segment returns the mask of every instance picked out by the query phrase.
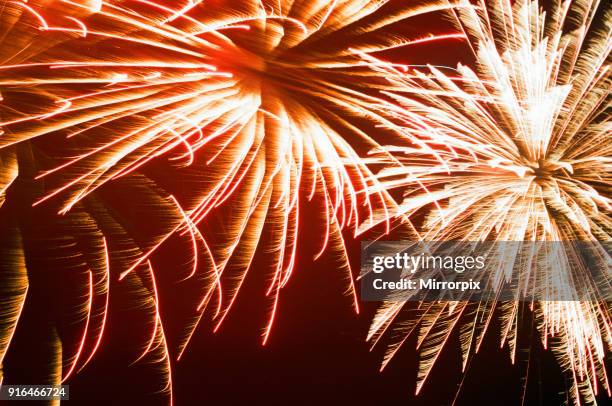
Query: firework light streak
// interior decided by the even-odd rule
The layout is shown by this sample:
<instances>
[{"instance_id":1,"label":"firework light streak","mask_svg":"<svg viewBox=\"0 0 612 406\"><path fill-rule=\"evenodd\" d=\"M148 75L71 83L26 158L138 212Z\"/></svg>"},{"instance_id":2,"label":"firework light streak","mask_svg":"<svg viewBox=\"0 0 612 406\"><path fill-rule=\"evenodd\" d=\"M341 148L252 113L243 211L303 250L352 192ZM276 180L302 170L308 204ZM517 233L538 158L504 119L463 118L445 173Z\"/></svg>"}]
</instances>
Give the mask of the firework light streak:
<instances>
[{"instance_id":1,"label":"firework light streak","mask_svg":"<svg viewBox=\"0 0 612 406\"><path fill-rule=\"evenodd\" d=\"M10 155L18 145L51 137L63 147L56 165L45 164L35 179L45 184L46 191L33 202L33 206L60 204L59 215L68 216L109 181L133 177L143 179L139 171L154 160L166 159L177 172L192 178L188 193L166 194L153 202L166 210L167 226L163 234L131 249L141 254L120 270L120 280L139 274L139 291L155 304L154 338L146 348L163 348L170 385L170 357L159 311L152 256L171 238L183 238L193 253L186 279L197 278L204 287L195 318L178 350L181 356L210 303L214 304L215 332L234 303L258 249L266 250L272 273L267 291L272 303L271 316L263 332L263 344L268 341L281 292L294 271L303 200L316 200L324 210L319 256L330 246L340 254L355 308L358 312L354 283L345 248L343 230L352 229L355 235L381 222L388 231L394 203L356 151L374 149L380 145L368 135L367 127L390 127L388 117L372 106L383 103L376 89L382 84L381 67L407 68L380 60L375 65L362 56L407 45L457 38L464 34L445 34L406 40L386 32L394 23L422 14L454 8L449 2L434 2L424 5L385 9L387 1L346 0L322 1L233 1L223 2L87 1L5 1L1 3L2 41L0 84L4 98L0 118L0 153ZM76 369L82 352L93 336L93 350L81 367L88 363L102 338L109 298L109 254L105 240L106 271L102 279L88 272L90 293L83 307L84 335L64 380ZM95 312L97 328L89 327L94 297L104 297L105 308ZM221 213L224 233L207 234L208 228ZM5 191L17 175L16 163L2 180ZM151 278L154 290L146 289Z\"/></svg>"},{"instance_id":2,"label":"firework light streak","mask_svg":"<svg viewBox=\"0 0 612 406\"><path fill-rule=\"evenodd\" d=\"M553 2L546 14L536 1L521 0L513 3L501 0L457 10L457 22L470 41L476 60L476 72L460 64L454 73L431 66L427 72L407 71L380 65L375 57L363 55L388 76L391 90L383 92L397 102L381 104L381 109L397 114L396 127L403 132L405 143L384 148L385 153L392 152L405 166L388 168L379 174L386 189L403 188L407 191L399 213L409 216L426 211L420 235L426 241L462 240L471 241L575 241L610 242L612 230L610 188L612 168L612 150L610 118L611 88L609 57L612 46L612 10L596 1ZM406 303L392 302L383 305L372 324L369 337L376 344L388 331L399 330L399 339L388 347L383 368L413 332L418 335L417 346L423 352L416 390L418 394L454 329L459 329L465 372L469 355L477 352L498 308L501 312L502 327L501 346L509 344L512 362L515 362L521 305L518 301L506 303L422 303L407 323L398 323L410 310ZM551 347L573 383L570 392L575 402L594 402L601 385L610 397L610 386L604 363L612 343L609 302L538 301L531 305L545 349ZM576 292L594 285L587 270L571 265L577 253L559 250L556 273L543 277L554 287L569 286ZM528 278L533 265L529 262L513 269ZM499 281L507 269L500 268ZM607 279L598 282L609 285L609 273Z\"/></svg>"}]
</instances>

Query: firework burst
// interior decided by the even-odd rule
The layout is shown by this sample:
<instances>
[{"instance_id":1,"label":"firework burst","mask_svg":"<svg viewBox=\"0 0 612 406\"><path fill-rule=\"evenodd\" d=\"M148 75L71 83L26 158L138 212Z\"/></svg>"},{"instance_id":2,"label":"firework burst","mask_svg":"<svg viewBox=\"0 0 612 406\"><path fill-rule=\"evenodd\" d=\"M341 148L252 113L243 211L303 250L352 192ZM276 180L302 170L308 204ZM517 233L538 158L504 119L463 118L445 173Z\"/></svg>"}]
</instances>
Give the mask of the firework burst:
<instances>
[{"instance_id":1,"label":"firework burst","mask_svg":"<svg viewBox=\"0 0 612 406\"><path fill-rule=\"evenodd\" d=\"M376 87L384 85L378 65L395 66L386 61L366 61L363 56L397 47L464 36L451 34L405 40L389 34L390 26L407 18L453 7L447 3L385 9L387 1L346 0L322 1L188 1L168 3L144 0L75 2L59 1L2 1L0 88L4 98L1 113L0 151L3 155L2 195L13 186L21 167L13 154L22 144L33 143L39 152L32 181L46 189L32 198L34 208L59 205L59 213L70 218L72 211L90 210L88 201L96 201L99 189L110 181L144 185L149 191L135 199L152 199L148 208L155 211L159 226L147 237L124 217L109 222L117 227L103 233L110 247L115 246L111 234L120 234L122 257L95 263L104 270L110 261L122 280L138 274L139 288L148 292L147 302L153 306L153 339L146 348L166 349L164 360L169 360L151 261L161 246L173 238L183 238L193 252L185 277L199 280L203 289L195 318L179 348L179 358L208 307L212 309L217 329L231 308L258 249L264 245L272 275L267 293L274 304L263 337L264 344L269 336L281 290L293 273L300 223L300 207L315 197L323 209L319 256L331 244L341 255L351 295L358 310L351 271L346 257L342 229L362 230L381 222L389 225L389 207L393 202L355 151L379 147L366 129L389 125L388 118L372 107L382 102ZM164 158L171 163L172 179L164 185L183 182L183 189L169 194L142 173L147 163ZM108 276L88 280L95 287L81 310L87 321L78 353L88 346L93 297L109 295L103 282ZM21 291L12 304L2 343L7 345L24 296ZM93 249L102 254L99 234ZM207 233L216 226L223 229L223 233ZM67 375L77 368L78 354Z\"/></svg>"},{"instance_id":2,"label":"firework burst","mask_svg":"<svg viewBox=\"0 0 612 406\"><path fill-rule=\"evenodd\" d=\"M421 237L428 241L460 240L469 241L591 241L609 261L609 255L599 243L612 240L610 185L612 178L612 151L610 117L610 74L609 55L612 47L611 10L596 1L553 2L545 13L537 1L520 0L513 3L502 0L460 9L455 16L459 26L469 39L476 59L476 71L461 65L452 73L432 67L426 72L405 72L385 67L391 90L384 92L396 101L380 108L397 114L396 126L403 131L405 143L388 148L405 166L382 171L379 176L388 190L399 187L407 189L399 213L409 216L425 212ZM601 384L610 396L604 361L612 343L609 303L602 301L538 301L531 305L545 349L550 345L572 380L571 395L575 401L593 402ZM385 366L413 331L418 331L418 345L423 351L417 386L418 394L453 330L460 330L464 370L470 354L477 352L497 308L502 312L502 346L507 343L514 363L521 307L521 302L487 302L422 303L409 323L399 327L400 339L388 348ZM575 266L575 252L559 252L559 265L549 283L564 283L576 292L594 283L585 270ZM395 302L381 308L371 327L370 337L378 341L411 306ZM513 270L528 276L534 264L528 263ZM609 268L602 283L602 289L609 289Z\"/></svg>"}]
</instances>

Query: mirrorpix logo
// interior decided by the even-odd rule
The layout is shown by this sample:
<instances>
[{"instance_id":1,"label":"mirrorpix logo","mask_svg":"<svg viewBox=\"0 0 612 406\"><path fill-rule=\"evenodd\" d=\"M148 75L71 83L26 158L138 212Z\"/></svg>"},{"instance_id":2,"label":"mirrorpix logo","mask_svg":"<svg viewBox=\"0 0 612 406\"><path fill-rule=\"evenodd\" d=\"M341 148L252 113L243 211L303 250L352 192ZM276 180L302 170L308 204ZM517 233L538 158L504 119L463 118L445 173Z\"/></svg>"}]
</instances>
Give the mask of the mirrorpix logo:
<instances>
[{"instance_id":1,"label":"mirrorpix logo","mask_svg":"<svg viewBox=\"0 0 612 406\"><path fill-rule=\"evenodd\" d=\"M486 267L486 255L434 255L418 250L407 251L397 250L390 255L387 246L367 252L362 263L362 299L367 300L457 300L464 299L482 292L482 281L478 277Z\"/></svg>"},{"instance_id":2,"label":"mirrorpix logo","mask_svg":"<svg viewBox=\"0 0 612 406\"><path fill-rule=\"evenodd\" d=\"M482 270L485 266L485 256L452 256L426 255L422 253L416 256L405 253L391 256L378 255L373 257L372 273L379 274L386 270L401 270L403 274L407 273L414 274L419 270L423 272L440 270L451 271L461 274L470 270ZM374 289L381 290L389 289L394 290L400 289L453 290L465 291L470 290L481 290L480 282L471 279L467 281L439 280L433 277L415 279L404 277L396 281L387 281L380 278L374 279L373 284Z\"/></svg>"}]
</instances>

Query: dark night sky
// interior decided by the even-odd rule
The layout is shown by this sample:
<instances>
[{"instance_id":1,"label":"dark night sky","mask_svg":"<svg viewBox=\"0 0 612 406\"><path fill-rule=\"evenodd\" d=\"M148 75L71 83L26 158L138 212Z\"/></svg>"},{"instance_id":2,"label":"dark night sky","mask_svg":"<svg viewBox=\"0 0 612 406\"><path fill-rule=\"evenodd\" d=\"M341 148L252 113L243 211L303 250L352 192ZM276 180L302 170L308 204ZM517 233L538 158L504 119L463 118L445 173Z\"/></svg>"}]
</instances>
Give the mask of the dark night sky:
<instances>
[{"instance_id":1,"label":"dark night sky","mask_svg":"<svg viewBox=\"0 0 612 406\"><path fill-rule=\"evenodd\" d=\"M365 338L378 303L362 303L361 314L355 315L350 298L342 294L346 289L345 275L340 274L332 250L315 262L311 260L322 231L315 228L301 237L296 270L286 289L282 290L280 306L270 340L265 348L261 346L261 333L266 324L269 302L263 295L268 282L266 269L259 267L256 261L233 309L221 329L213 334L211 323L202 323L183 359L173 365L175 405L239 405L256 404L279 405L450 405L463 382L455 405L519 405L523 394L524 376L529 371L524 405L559 405L565 400L565 381L551 351L543 351L537 333L532 334L531 321L525 318L521 338L521 351L516 365L511 365L508 348L499 348L498 326L492 326L481 352L472 361L465 377L461 374L458 337L453 335L420 395L414 395L418 358L414 340L409 340L383 373L378 371L384 352L384 344L370 352ZM134 337L133 310L125 311L121 297L111 300L110 317L102 346L89 366L69 381L71 399L67 405L129 404L148 405L167 404L167 397L154 393L161 385L154 366L145 361L132 365L135 346L140 345L144 337ZM183 320L175 320L171 317L175 310L192 304L182 303L181 285L175 283L173 256L170 248L158 258L160 275L162 313L168 318L170 344L177 344ZM467 48L456 42L450 44L431 44L395 51L389 57L405 62L416 63L429 62L433 64L471 62ZM40 338L21 327L15 338L18 343L6 359L6 371L14 371L6 383L27 383L32 371L24 367L37 352L29 353L28 344L37 346ZM410 36L418 36L440 22L418 18L399 28ZM359 267L359 244L347 238L354 271ZM314 214L317 207L305 208Z\"/></svg>"},{"instance_id":2,"label":"dark night sky","mask_svg":"<svg viewBox=\"0 0 612 406\"><path fill-rule=\"evenodd\" d=\"M254 277L249 279L232 312L219 332L212 334L210 324L203 324L183 359L174 365L175 402L179 405L241 405L245 404L296 405L318 404L391 405L448 405L452 403L461 380L458 340L455 334L434 369L421 395L414 397L417 360L414 340L409 341L383 373L378 373L383 347L370 351L364 339L377 303L362 303L362 313L356 317L349 298L339 294L346 288L342 276L336 272L332 255L328 254L314 264L306 254L300 257L296 274L281 297L281 305L270 341L266 347L262 347L260 333L266 322L267 307L261 298L265 285ZM123 337L130 335L130 326L114 314L109 323L115 331L89 368L71 380L71 398L92 405L92 393L99 402L113 399L111 404L129 404L143 401L142 392L152 392L159 387L159 378L144 364L126 367L130 359L119 358L116 349L121 347ZM456 404L461 405L489 404L504 405L519 405L522 395L527 356L526 351L519 355L518 365L511 365L508 348L499 349L499 330L493 326L481 352L472 362ZM563 399L564 381L550 352L542 352L538 338L533 341L532 361L525 405L559 405ZM171 292L161 304L167 311L177 299ZM148 404L164 404L164 400L158 396L144 397ZM301 252L308 252L311 247L305 242ZM523 337L524 348L528 348L528 337ZM351 252L356 253L358 246L352 243ZM528 325L523 335L530 335Z\"/></svg>"}]
</instances>

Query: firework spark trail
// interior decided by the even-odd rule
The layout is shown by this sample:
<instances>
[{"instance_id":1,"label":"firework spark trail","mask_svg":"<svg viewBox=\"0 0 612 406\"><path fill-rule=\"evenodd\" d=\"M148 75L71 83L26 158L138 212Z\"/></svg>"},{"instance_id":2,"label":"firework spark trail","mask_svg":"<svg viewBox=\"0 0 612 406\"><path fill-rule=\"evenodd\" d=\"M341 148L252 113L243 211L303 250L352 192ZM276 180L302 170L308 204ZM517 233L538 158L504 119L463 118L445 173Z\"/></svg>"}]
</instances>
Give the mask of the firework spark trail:
<instances>
[{"instance_id":1,"label":"firework spark trail","mask_svg":"<svg viewBox=\"0 0 612 406\"><path fill-rule=\"evenodd\" d=\"M404 132L405 144L385 148L405 164L380 172L381 182L387 189L406 188L405 197L399 212L407 216L427 210L420 236L427 241L459 240L474 241L575 241L610 242L612 230L610 188L612 165L610 74L609 55L612 48L612 10L596 1L554 2L546 14L536 1L520 0L513 4L501 0L456 11L458 25L468 38L476 57L476 72L460 64L454 74L431 66L428 72L406 72L390 66L382 66L374 56L363 56L389 77L389 90L384 92L396 102L383 104L380 109L397 114L396 128ZM572 380L571 394L575 402L594 402L601 384L610 397L610 388L603 361L612 344L610 309L606 302L563 302L539 301L532 306L545 348L551 347ZM397 327L402 335L417 331L423 356L416 389L418 394L452 330L459 326L465 370L469 355L478 351L498 303L458 303L422 304L408 326ZM571 265L578 252L559 252L557 273L546 277L553 286L569 286L576 292L594 286L587 270ZM377 342L407 310L406 303L388 303L380 310L371 327L369 338ZM503 323L501 345L508 343L515 361L520 302L500 303ZM389 347L383 368L407 339L405 337ZM528 274L533 266L529 263L513 271ZM610 284L609 275L601 284Z\"/></svg>"},{"instance_id":2,"label":"firework spark trail","mask_svg":"<svg viewBox=\"0 0 612 406\"><path fill-rule=\"evenodd\" d=\"M168 393L170 406L173 404L172 381L172 371L171 354L169 350L165 331L160 312L159 297L155 275L151 262L147 261L150 283L153 294L150 298L151 306L154 310L155 315L153 325L154 325L151 336L148 343L141 354L134 362L138 362L150 353L160 353L161 355L158 361L164 363L163 370L166 382L162 390Z\"/></svg>"},{"instance_id":3,"label":"firework spark trail","mask_svg":"<svg viewBox=\"0 0 612 406\"><path fill-rule=\"evenodd\" d=\"M0 225L3 238L0 247L0 275L2 279L2 299L3 307L1 352L3 360L8 351L7 364L3 366L3 377L12 382L23 376L24 365L28 365L26 378L47 384L56 384L68 380L95 360L99 347L123 334L116 329L105 332L108 324L110 302L121 303L121 295L125 296L133 307L134 317L130 322L130 328L120 340L123 347L134 354L135 359L139 353L142 367L155 373L150 381L153 387L157 382L171 401L172 396L170 360L164 327L161 320L157 290L147 263L121 281L117 281L116 269L125 269L144 253L130 235L126 234L126 225L118 221L108 202L94 198L88 200L87 204L79 204L65 216L54 216L51 206L44 211L22 204L33 199L22 199L35 182L20 172L20 181L26 185L14 185L7 197L7 206L0 211ZM152 219L164 200L153 185L143 176L132 185L146 202L147 218ZM141 337L153 337L143 345L149 350L143 354ZM28 167L20 154L20 169ZM120 313L129 314L131 306L125 306ZM57 291L62 293L62 301L57 301ZM21 353L25 350L27 354L23 360ZM49 321L60 320L61 324Z\"/></svg>"},{"instance_id":4,"label":"firework spark trail","mask_svg":"<svg viewBox=\"0 0 612 406\"><path fill-rule=\"evenodd\" d=\"M406 67L380 60L374 65L362 56L398 47L463 37L461 33L430 35L410 40L387 34L392 24L411 17L457 7L445 2L385 9L387 1L348 0L322 1L232 1L222 5L197 1L167 2L144 1L54 1L2 1L1 6L0 89L5 99L0 111L0 153L9 154L20 145L50 138L60 145L35 179L45 181L46 191L34 201L34 206L61 203L60 214L68 215L89 199L103 185L120 178L141 177L138 171L151 161L167 158L176 174L186 173L190 191L155 200L156 207L164 207L166 222L162 231L131 250L141 254L129 263L121 260L120 279L135 277L169 239L178 236L185 239L193 252L188 277L197 277L204 287L195 318L178 350L181 356L210 303L215 303L216 331L232 306L259 248L272 254L268 259L273 272L266 292L274 305L262 339L267 342L282 291L294 270L303 200L318 200L324 211L319 256L330 245L340 253L350 292L358 311L352 274L344 246L343 229L353 229L356 234L380 222L390 227L389 215L395 204L356 151L379 147L367 129L391 126L384 112L371 107L383 102L376 91L382 84L381 67ZM210 219L221 213L224 233L207 234ZM87 347L96 352L103 332L97 328L87 336ZM9 187L17 175L16 163L2 180L2 191ZM102 302L108 304L108 291L99 291L104 279L96 279L95 285ZM161 331L161 319L156 318L155 331ZM155 339L166 348L165 337ZM105 327L106 307L100 320ZM148 272L138 277L149 281Z\"/></svg>"}]
</instances>

